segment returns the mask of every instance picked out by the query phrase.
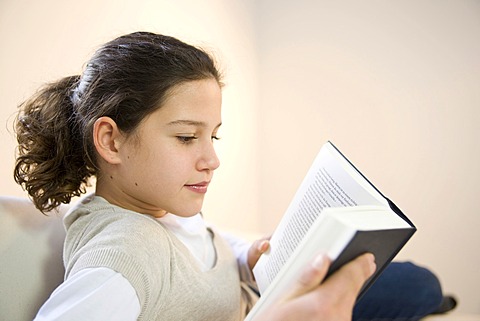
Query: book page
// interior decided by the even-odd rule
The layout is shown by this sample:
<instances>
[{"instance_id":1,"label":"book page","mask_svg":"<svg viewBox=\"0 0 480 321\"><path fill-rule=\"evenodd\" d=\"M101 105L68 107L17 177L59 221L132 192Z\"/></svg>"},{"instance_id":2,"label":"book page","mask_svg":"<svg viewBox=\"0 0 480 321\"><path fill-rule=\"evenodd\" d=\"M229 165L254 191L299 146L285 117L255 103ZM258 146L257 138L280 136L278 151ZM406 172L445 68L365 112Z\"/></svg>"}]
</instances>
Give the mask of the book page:
<instances>
[{"instance_id":1,"label":"book page","mask_svg":"<svg viewBox=\"0 0 480 321\"><path fill-rule=\"evenodd\" d=\"M270 241L270 251L261 257L254 269L254 273L261 293L266 289L296 248L312 224L326 207L346 207L362 205L377 205L388 206L386 199L367 181L356 170L331 144L327 143L322 148L313 163Z\"/></svg>"}]
</instances>

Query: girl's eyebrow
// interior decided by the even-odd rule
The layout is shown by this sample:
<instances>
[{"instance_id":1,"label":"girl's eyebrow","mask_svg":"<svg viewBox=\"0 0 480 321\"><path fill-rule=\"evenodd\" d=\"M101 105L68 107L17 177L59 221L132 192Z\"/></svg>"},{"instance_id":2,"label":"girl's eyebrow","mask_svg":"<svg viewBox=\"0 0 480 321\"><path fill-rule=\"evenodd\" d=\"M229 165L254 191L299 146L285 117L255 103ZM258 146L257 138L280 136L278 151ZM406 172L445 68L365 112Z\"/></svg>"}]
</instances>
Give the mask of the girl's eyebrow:
<instances>
[{"instance_id":1,"label":"girl's eyebrow","mask_svg":"<svg viewBox=\"0 0 480 321\"><path fill-rule=\"evenodd\" d=\"M184 125L202 127L207 127L207 125L205 122L190 120L176 120L171 122L170 122L166 125L170 126L179 125ZM222 123L219 123L215 128L221 127Z\"/></svg>"},{"instance_id":2,"label":"girl's eyebrow","mask_svg":"<svg viewBox=\"0 0 480 321\"><path fill-rule=\"evenodd\" d=\"M195 126L204 127L207 125L203 122L190 120L176 120L171 122L170 122L166 125L186 125Z\"/></svg>"}]
</instances>

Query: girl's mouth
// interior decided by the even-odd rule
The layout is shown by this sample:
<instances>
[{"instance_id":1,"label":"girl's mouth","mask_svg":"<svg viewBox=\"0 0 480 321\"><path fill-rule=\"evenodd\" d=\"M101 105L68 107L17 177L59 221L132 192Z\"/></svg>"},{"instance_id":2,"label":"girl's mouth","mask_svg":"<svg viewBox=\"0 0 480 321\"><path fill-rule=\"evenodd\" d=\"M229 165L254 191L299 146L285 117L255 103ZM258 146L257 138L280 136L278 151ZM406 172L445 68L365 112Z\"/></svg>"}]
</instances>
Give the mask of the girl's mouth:
<instances>
[{"instance_id":1,"label":"girl's mouth","mask_svg":"<svg viewBox=\"0 0 480 321\"><path fill-rule=\"evenodd\" d=\"M196 193L204 194L206 193L208 188L209 182L199 182L201 183L191 184L186 184L185 186L187 189Z\"/></svg>"}]
</instances>

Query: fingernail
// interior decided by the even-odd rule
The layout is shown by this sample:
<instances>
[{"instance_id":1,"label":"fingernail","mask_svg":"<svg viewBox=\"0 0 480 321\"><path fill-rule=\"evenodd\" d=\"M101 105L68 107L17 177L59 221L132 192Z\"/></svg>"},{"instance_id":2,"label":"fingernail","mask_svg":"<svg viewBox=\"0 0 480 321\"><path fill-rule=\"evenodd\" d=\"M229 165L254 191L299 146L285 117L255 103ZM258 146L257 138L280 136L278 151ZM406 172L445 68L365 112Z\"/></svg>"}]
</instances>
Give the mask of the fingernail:
<instances>
[{"instance_id":1,"label":"fingernail","mask_svg":"<svg viewBox=\"0 0 480 321\"><path fill-rule=\"evenodd\" d=\"M317 255L313 261L312 264L313 267L318 270L321 269L325 261L325 255L323 254L319 254L321 255Z\"/></svg>"},{"instance_id":2,"label":"fingernail","mask_svg":"<svg viewBox=\"0 0 480 321\"><path fill-rule=\"evenodd\" d=\"M267 250L269 246L269 242L265 240L260 243L259 248L258 248L261 253L263 253Z\"/></svg>"},{"instance_id":3,"label":"fingernail","mask_svg":"<svg viewBox=\"0 0 480 321\"><path fill-rule=\"evenodd\" d=\"M369 262L370 272L373 274L374 273L376 269L375 256L372 254L370 254L369 257Z\"/></svg>"}]
</instances>

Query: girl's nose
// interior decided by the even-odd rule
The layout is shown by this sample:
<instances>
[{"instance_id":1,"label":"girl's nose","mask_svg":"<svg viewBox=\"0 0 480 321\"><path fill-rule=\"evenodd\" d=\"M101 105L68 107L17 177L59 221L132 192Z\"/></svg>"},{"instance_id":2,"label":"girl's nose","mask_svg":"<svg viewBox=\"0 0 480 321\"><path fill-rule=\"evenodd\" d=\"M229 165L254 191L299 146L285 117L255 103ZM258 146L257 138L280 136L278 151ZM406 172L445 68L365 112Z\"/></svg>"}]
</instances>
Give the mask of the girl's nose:
<instances>
[{"instance_id":1,"label":"girl's nose","mask_svg":"<svg viewBox=\"0 0 480 321\"><path fill-rule=\"evenodd\" d=\"M212 142L211 142L203 149L201 158L198 162L198 169L201 170L215 170L220 166L220 162L215 150Z\"/></svg>"}]
</instances>

